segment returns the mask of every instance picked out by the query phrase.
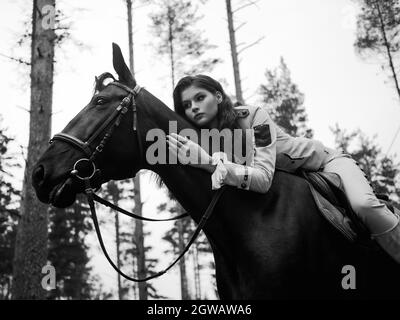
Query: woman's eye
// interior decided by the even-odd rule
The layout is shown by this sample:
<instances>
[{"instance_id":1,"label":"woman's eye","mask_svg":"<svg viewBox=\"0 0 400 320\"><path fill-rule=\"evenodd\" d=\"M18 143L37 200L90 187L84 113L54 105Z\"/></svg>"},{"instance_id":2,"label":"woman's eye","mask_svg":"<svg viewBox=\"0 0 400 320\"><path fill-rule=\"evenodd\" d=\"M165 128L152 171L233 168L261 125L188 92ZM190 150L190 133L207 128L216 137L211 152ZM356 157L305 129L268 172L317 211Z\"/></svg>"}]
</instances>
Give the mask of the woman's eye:
<instances>
[{"instance_id":1,"label":"woman's eye","mask_svg":"<svg viewBox=\"0 0 400 320\"><path fill-rule=\"evenodd\" d=\"M198 96L197 100L200 101L204 100L204 96Z\"/></svg>"}]
</instances>

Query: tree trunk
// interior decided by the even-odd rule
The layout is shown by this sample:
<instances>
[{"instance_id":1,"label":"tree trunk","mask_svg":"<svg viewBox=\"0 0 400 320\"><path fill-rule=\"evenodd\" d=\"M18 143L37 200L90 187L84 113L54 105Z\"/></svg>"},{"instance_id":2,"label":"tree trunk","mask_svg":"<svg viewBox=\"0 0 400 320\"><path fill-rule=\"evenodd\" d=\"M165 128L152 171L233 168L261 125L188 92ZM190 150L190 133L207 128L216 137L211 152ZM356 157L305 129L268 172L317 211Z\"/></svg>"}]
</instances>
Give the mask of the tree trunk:
<instances>
[{"instance_id":1,"label":"tree trunk","mask_svg":"<svg viewBox=\"0 0 400 320\"><path fill-rule=\"evenodd\" d=\"M201 298L201 294L200 275L200 267L198 259L198 245L196 241L193 245L193 252L192 250L193 258L194 275L195 287L195 294L196 300L200 300Z\"/></svg>"},{"instance_id":2,"label":"tree trunk","mask_svg":"<svg viewBox=\"0 0 400 320\"><path fill-rule=\"evenodd\" d=\"M184 300L190 300L190 297L188 287L188 283L186 271L186 265L185 256L183 256L179 261L180 274L181 284L181 299ZM183 252L185 245L183 235L183 225L182 220L178 220L177 222L178 236L178 245L179 253ZM181 205L177 204L177 212L179 215L183 213L183 209Z\"/></svg>"},{"instance_id":3,"label":"tree trunk","mask_svg":"<svg viewBox=\"0 0 400 320\"><path fill-rule=\"evenodd\" d=\"M135 76L134 67L134 63L133 44L133 40L132 21L132 0L126 0L127 5L128 21L128 29L129 49L129 61L130 69L133 75L134 76Z\"/></svg>"},{"instance_id":4,"label":"tree trunk","mask_svg":"<svg viewBox=\"0 0 400 320\"><path fill-rule=\"evenodd\" d=\"M117 266L119 270L121 266L120 257L120 242L119 223L119 215L117 211L115 214L115 221L116 241L116 246L117 262ZM121 279L121 275L119 274L117 274L118 278L117 277L118 292L118 296L119 300L122 300L122 292ZM118 201L114 201L116 200L113 201L115 205L118 205Z\"/></svg>"},{"instance_id":5,"label":"tree trunk","mask_svg":"<svg viewBox=\"0 0 400 320\"><path fill-rule=\"evenodd\" d=\"M136 220L135 225L135 238L137 257L137 272L138 278L143 278L147 276L144 241L143 234L143 222L140 220ZM135 204L134 213L138 215L142 215L142 206L140 188L140 175L136 175L134 179L134 200ZM148 298L147 286L146 282L138 282L139 292L139 300L147 300Z\"/></svg>"},{"instance_id":6,"label":"tree trunk","mask_svg":"<svg viewBox=\"0 0 400 320\"><path fill-rule=\"evenodd\" d=\"M232 11L231 0L226 0L227 14L228 22L228 26L230 42L232 60L234 73L234 77L236 94L236 99L241 103L245 103L243 97L240 74L238 56L237 47L236 43L235 32L233 20L233 15Z\"/></svg>"},{"instance_id":7,"label":"tree trunk","mask_svg":"<svg viewBox=\"0 0 400 320\"><path fill-rule=\"evenodd\" d=\"M391 70L396 90L399 98L400 100L400 88L395 68L393 62L393 60L391 52L391 47L386 35L385 26L383 19L382 12L379 3L380 2L376 0L375 3L378 12L378 16L380 21L380 27L384 41L384 43L386 50L388 58L389 66Z\"/></svg>"},{"instance_id":8,"label":"tree trunk","mask_svg":"<svg viewBox=\"0 0 400 320\"><path fill-rule=\"evenodd\" d=\"M47 146L51 133L52 94L53 88L53 76L54 44L56 36L54 30L54 26L49 26L44 20L50 17L42 13L42 8L47 5L55 7L55 0L33 0L32 27L31 60L31 100L29 140L27 158L24 176L21 203L21 218L18 225L14 260L12 299L44 299L46 292L41 284L43 275L41 272L47 261L48 219L48 206L39 202L31 185L31 171L34 165Z\"/></svg>"},{"instance_id":9,"label":"tree trunk","mask_svg":"<svg viewBox=\"0 0 400 320\"><path fill-rule=\"evenodd\" d=\"M175 68L174 45L174 38L172 30L172 26L174 21L174 17L172 17L172 12L169 6L168 8L168 20L169 40L168 38L170 53L169 51L171 77L172 91L174 90L175 86ZM185 257L182 257L179 262L180 273L181 285L181 300L189 300L190 298L188 290L188 282L187 278L186 271ZM178 246L179 252L182 252L184 248L183 231L183 225L181 220L177 220L178 242ZM179 214L183 213L183 209L180 204L177 204L176 207Z\"/></svg>"},{"instance_id":10,"label":"tree trunk","mask_svg":"<svg viewBox=\"0 0 400 320\"><path fill-rule=\"evenodd\" d=\"M121 267L121 262L120 255L121 257L120 244L120 235L119 218L119 214L116 210L115 215L115 230L116 250L116 254L117 266L119 270ZM119 190L117 184L113 181L109 181L108 184L108 191L112 198L113 204L117 206L120 198L119 194ZM118 297L119 300L122 300L123 296L122 294L121 275L117 274Z\"/></svg>"},{"instance_id":11,"label":"tree trunk","mask_svg":"<svg viewBox=\"0 0 400 320\"><path fill-rule=\"evenodd\" d=\"M147 276L147 272L143 234L143 225L142 221L138 220L135 223L134 237L134 241L136 245L136 254L137 268L136 272L138 279L143 278ZM133 75L135 75L134 70L133 35L132 26L132 0L127 0L128 25L129 55L130 70ZM135 205L134 210L135 214L142 216L142 204L141 195L140 176L140 172L138 172L134 179L134 201ZM138 282L139 296L139 300L147 300L148 298L147 286L146 282Z\"/></svg>"},{"instance_id":12,"label":"tree trunk","mask_svg":"<svg viewBox=\"0 0 400 320\"><path fill-rule=\"evenodd\" d=\"M175 67L173 39L173 34L172 29L173 19L171 16L172 13L171 12L170 8L168 8L168 14L169 20L168 18L169 28L169 37L170 57L171 76L172 86L172 91L174 90L175 86Z\"/></svg>"}]
</instances>

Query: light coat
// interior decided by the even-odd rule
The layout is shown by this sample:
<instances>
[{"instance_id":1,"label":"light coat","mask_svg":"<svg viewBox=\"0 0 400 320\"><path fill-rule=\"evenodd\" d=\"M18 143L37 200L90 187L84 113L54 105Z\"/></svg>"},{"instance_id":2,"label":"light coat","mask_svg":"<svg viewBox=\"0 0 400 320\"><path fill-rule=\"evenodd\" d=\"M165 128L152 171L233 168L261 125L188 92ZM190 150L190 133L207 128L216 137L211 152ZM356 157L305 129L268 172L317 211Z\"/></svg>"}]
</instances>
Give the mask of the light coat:
<instances>
[{"instance_id":1,"label":"light coat","mask_svg":"<svg viewBox=\"0 0 400 320\"><path fill-rule=\"evenodd\" d=\"M227 161L226 155L216 154L213 155L214 163L218 165L212 176L212 183L214 190L224 184L233 185L243 189L250 190L263 193L267 192L272 182L275 169L279 169L290 172L293 172L300 168L311 171L316 171L320 170L329 162L334 159L343 155L342 153L323 145L320 141L303 137L294 137L286 133L278 126L273 122L267 110L261 107L247 106L235 107L241 129L251 129L253 133L252 146L253 151L251 155L250 165L241 165Z\"/></svg>"}]
</instances>

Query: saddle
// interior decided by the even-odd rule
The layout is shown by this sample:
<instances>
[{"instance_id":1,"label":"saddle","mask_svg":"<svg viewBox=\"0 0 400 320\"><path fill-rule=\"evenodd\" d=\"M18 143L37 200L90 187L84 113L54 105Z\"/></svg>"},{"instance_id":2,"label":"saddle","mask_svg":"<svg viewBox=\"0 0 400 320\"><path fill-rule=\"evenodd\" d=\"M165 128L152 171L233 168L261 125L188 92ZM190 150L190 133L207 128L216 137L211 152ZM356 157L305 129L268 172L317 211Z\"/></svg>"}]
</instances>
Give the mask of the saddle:
<instances>
[{"instance_id":1,"label":"saddle","mask_svg":"<svg viewBox=\"0 0 400 320\"><path fill-rule=\"evenodd\" d=\"M339 231L351 242L373 247L377 246L371 238L370 233L352 209L345 193L340 176L335 173L301 171L299 171L299 175L305 178L309 185L316 204L323 217ZM387 195L381 194L376 194L381 203L383 203L395 214L400 214L400 211L391 204Z\"/></svg>"}]
</instances>

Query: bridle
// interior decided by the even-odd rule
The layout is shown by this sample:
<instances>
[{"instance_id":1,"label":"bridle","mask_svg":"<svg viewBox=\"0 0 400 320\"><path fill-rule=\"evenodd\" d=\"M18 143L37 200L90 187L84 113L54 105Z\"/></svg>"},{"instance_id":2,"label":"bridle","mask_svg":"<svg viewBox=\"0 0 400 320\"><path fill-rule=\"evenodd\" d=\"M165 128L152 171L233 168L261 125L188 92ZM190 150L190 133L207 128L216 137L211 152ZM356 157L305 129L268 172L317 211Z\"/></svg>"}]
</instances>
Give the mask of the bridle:
<instances>
[{"instance_id":1,"label":"bridle","mask_svg":"<svg viewBox=\"0 0 400 320\"><path fill-rule=\"evenodd\" d=\"M188 216L188 212L172 218L162 219L153 219L144 217L127 211L97 196L90 181L101 174L100 170L96 168L95 161L102 152L106 144L112 135L116 127L118 127L123 117L131 107L133 116L133 131L137 133L137 110L135 98L140 93L141 87L137 84L134 89L116 81L107 84L116 86L125 90L127 94L111 115L95 132L89 139L85 142L71 135L64 133L55 134L49 142L50 144L56 141L61 141L71 145L82 152L86 156L76 161L70 173L72 177L84 182L85 187L84 191L90 208L92 218L101 248L108 261L115 270L119 274L128 280L136 282L143 282L160 276L165 273L179 261L189 249L192 244L196 239L198 235L211 215L217 202L225 188L225 187L220 188L214 195L191 238L184 249L169 267L160 272L141 279L136 279L129 276L122 272L114 263L109 256L104 244L97 217L94 200L130 217L141 220L148 221L169 221L179 219ZM104 130L107 130L98 145L93 148L92 145ZM142 146L138 137L139 154L142 155ZM87 173L83 172L89 167L92 170Z\"/></svg>"},{"instance_id":2,"label":"bridle","mask_svg":"<svg viewBox=\"0 0 400 320\"><path fill-rule=\"evenodd\" d=\"M85 181L94 177L97 170L95 164L95 160L102 152L106 144L116 127L118 127L122 118L127 112L129 107L132 107L133 119L133 131L137 131L137 114L135 97L137 96L141 89L141 87L137 85L132 89L121 83L115 81L108 84L120 87L129 93L127 96L123 98L121 102L106 121L97 129L91 137L85 142L75 137L65 133L59 133L54 135L50 142L51 143L55 140L63 141L73 146L84 153L87 156L78 160L74 165L73 171L71 173L79 179ZM85 161L92 165L92 173L88 176L80 176L78 168L80 163ZM108 129L99 144L92 150L91 146L93 143L107 127Z\"/></svg>"}]
</instances>

